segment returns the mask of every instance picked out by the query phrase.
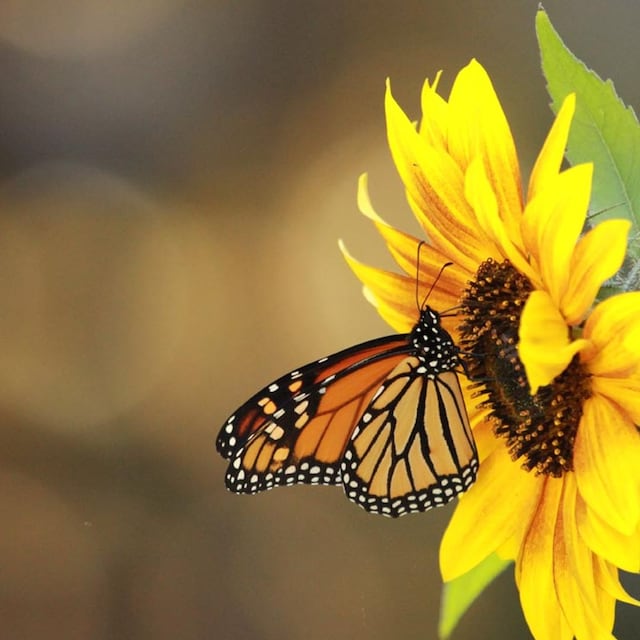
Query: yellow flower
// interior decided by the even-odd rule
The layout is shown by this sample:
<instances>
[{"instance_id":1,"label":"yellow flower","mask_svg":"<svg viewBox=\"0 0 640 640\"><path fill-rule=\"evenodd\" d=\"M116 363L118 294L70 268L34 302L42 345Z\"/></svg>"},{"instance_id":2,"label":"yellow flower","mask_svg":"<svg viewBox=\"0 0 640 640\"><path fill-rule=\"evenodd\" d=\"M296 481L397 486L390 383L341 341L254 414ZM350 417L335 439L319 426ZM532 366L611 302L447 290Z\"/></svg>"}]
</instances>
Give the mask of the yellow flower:
<instances>
[{"instance_id":1,"label":"yellow flower","mask_svg":"<svg viewBox=\"0 0 640 640\"><path fill-rule=\"evenodd\" d=\"M592 166L586 163L562 171L561 167L576 98L567 97L539 153L524 197L512 134L488 75L474 60L456 77L448 102L437 93L438 78L422 90L422 120L416 129L387 90L385 102L389 144L411 208L431 244L416 263L418 239L389 226L376 214L369 199L365 176L360 180L359 207L374 222L404 275L384 271L362 264L344 250L347 261L364 284L365 295L389 323L399 331L409 331L419 316L415 301L416 274L426 290L445 262L453 262L436 284L428 304L441 310L457 307L457 316L444 319L460 343L471 379L465 394L481 461L477 482L460 500L441 545L441 569L446 582L465 573L493 553L516 561L516 578L525 617L536 640L611 638L616 599L636 603L620 586L617 569L640 572L640 414L640 293L620 294L593 306L600 286L618 270L624 257L629 222L620 220L605 221L582 235L590 197Z\"/></svg>"}]
</instances>

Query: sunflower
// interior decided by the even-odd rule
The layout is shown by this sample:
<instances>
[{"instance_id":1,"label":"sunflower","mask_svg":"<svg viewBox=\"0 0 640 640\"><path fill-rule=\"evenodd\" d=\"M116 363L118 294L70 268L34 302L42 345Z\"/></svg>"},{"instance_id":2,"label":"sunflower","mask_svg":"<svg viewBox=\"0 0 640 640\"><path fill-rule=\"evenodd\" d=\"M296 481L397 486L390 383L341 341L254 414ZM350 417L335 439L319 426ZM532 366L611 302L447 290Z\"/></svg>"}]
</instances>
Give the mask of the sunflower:
<instances>
[{"instance_id":1,"label":"sunflower","mask_svg":"<svg viewBox=\"0 0 640 640\"><path fill-rule=\"evenodd\" d=\"M417 128L397 105L387 85L385 104L389 145L410 205L431 246L416 259L419 240L388 225L374 210L367 192L366 177L361 178L358 198L360 210L373 221L404 274L391 273L361 263L343 249L348 263L364 285L364 293L385 320L400 332L409 331L418 318L415 300L416 276L428 288L447 261L453 263L436 282L429 304L438 309L458 308L447 328L455 335L465 356L469 381L465 393L481 461L477 482L460 500L441 543L441 569L445 582L464 574L493 553L513 561L524 616L536 640L611 638L616 600L639 604L625 592L619 581L618 570L640 571L640 394L640 292L623 293L595 303L601 285L619 269L625 255L629 222L609 219L583 233L591 192L592 164L561 168L576 97L566 97L540 152L523 195L518 159L508 123L486 71L474 60L457 75L447 102L437 91L438 79L425 83L421 98L423 116Z\"/></svg>"}]
</instances>

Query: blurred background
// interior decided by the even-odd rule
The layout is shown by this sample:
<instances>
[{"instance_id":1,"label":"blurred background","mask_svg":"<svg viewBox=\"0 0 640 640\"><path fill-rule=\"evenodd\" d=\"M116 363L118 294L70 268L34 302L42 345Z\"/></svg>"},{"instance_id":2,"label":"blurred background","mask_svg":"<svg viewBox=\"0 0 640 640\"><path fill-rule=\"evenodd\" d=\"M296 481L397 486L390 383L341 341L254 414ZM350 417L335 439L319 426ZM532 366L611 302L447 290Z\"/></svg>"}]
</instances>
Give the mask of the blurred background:
<instances>
[{"instance_id":1,"label":"blurred background","mask_svg":"<svg viewBox=\"0 0 640 640\"><path fill-rule=\"evenodd\" d=\"M0 509L0 617L3 639L201 639L435 638L440 592L436 549L453 507L394 521L368 515L348 502L338 488L294 487L250 498L231 495L223 487L225 464L215 452L214 439L226 416L265 383L304 362L390 331L367 304L337 249L338 237L361 259L391 268L381 242L356 207L356 178L367 170L375 206L389 220L409 231L416 231L386 146L383 107L384 81L389 75L398 101L417 119L422 80L443 69L443 89L473 56L490 72L513 128L526 175L551 121L534 35L535 1L428 0L393 2L126 0L14 0L0 4ZM637 77L639 4L631 2L546 0L551 19L574 52L604 77L613 77L619 94L631 105L640 105ZM528 638L509 570L476 602L453 638ZM619 607L618 638L637 638L639 612Z\"/></svg>"}]
</instances>

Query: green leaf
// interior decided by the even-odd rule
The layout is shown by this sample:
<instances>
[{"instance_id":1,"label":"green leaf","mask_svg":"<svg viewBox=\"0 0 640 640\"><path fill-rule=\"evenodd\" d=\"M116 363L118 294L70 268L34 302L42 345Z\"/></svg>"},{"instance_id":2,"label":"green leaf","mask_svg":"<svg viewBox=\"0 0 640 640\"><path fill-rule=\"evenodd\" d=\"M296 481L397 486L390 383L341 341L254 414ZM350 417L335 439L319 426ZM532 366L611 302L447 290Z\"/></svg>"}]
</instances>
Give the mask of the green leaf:
<instances>
[{"instance_id":1,"label":"green leaf","mask_svg":"<svg viewBox=\"0 0 640 640\"><path fill-rule=\"evenodd\" d=\"M438 632L441 639L446 640L450 635L463 615L475 600L484 590L512 561L503 559L493 553L473 569L461 576L445 584L443 591Z\"/></svg>"},{"instance_id":2,"label":"green leaf","mask_svg":"<svg viewBox=\"0 0 640 640\"><path fill-rule=\"evenodd\" d=\"M577 99L576 111L568 141L567 157L571 164L594 161L594 176L592 196L592 212L598 212L598 219L613 218L625 218L631 220L637 230L640 223L640 127L633 109L625 106L618 96L611 80L604 81L595 73L578 60L564 44L544 11L540 8L536 17L536 27L543 69L552 103L553 112L557 112L567 94L575 92Z\"/></svg>"}]
</instances>

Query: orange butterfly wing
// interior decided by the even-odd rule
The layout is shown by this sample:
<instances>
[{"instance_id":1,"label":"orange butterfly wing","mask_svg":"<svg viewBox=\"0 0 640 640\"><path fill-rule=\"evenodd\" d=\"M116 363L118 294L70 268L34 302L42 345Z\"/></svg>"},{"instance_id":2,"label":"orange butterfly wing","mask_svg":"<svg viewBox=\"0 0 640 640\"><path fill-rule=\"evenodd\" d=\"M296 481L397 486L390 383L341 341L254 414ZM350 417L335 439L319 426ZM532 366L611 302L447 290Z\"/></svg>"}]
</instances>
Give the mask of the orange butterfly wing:
<instances>
[{"instance_id":1,"label":"orange butterfly wing","mask_svg":"<svg viewBox=\"0 0 640 640\"><path fill-rule=\"evenodd\" d=\"M374 394L393 368L405 358L411 348L406 335L396 335L367 342L309 364L282 377L256 394L227 420L221 430L217 442L218 451L230 461L225 480L228 488L237 493L254 493L277 486L299 483L316 484L341 484L340 465L354 430Z\"/></svg>"},{"instance_id":2,"label":"orange butterfly wing","mask_svg":"<svg viewBox=\"0 0 640 640\"><path fill-rule=\"evenodd\" d=\"M448 332L441 326L439 314L426 305L410 334L386 337L364 343L307 365L280 378L254 396L226 421L217 439L217 450L230 461L225 480L228 488L237 493L254 493L277 486L297 483L342 485L348 498L369 512L395 517L444 505L471 486L477 477L478 458L456 370L460 363L458 350Z\"/></svg>"},{"instance_id":3,"label":"orange butterfly wing","mask_svg":"<svg viewBox=\"0 0 640 640\"><path fill-rule=\"evenodd\" d=\"M347 497L368 511L394 517L442 506L469 488L476 478L478 463L477 453L457 376L454 371L444 371L438 374L426 374L423 365L417 357L410 355L402 360L388 376L372 399L353 434L346 451L340 474Z\"/></svg>"}]
</instances>

